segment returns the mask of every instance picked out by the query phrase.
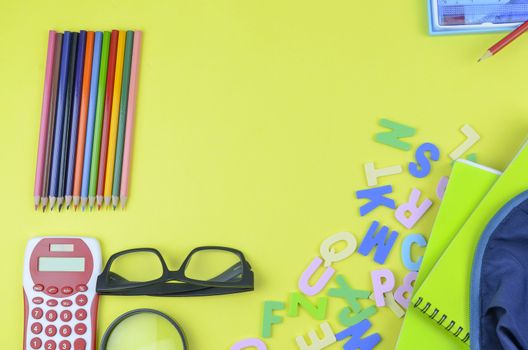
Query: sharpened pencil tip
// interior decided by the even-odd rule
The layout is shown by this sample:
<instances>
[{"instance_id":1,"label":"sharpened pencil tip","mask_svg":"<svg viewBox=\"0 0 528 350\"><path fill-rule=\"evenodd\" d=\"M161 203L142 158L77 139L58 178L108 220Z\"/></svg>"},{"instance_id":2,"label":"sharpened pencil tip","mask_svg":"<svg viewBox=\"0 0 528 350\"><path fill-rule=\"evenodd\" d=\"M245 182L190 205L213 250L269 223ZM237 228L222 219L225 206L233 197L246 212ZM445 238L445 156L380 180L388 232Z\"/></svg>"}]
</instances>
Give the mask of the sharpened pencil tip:
<instances>
[{"instance_id":1,"label":"sharpened pencil tip","mask_svg":"<svg viewBox=\"0 0 528 350\"><path fill-rule=\"evenodd\" d=\"M488 50L488 51L478 59L477 63L485 60L493 56L492 52Z\"/></svg>"},{"instance_id":2,"label":"sharpened pencil tip","mask_svg":"<svg viewBox=\"0 0 528 350\"><path fill-rule=\"evenodd\" d=\"M38 205L36 203L34 206L35 211L39 210L38 209Z\"/></svg>"},{"instance_id":3,"label":"sharpened pencil tip","mask_svg":"<svg viewBox=\"0 0 528 350\"><path fill-rule=\"evenodd\" d=\"M44 204L42 207L42 212L45 212L46 208L46 207Z\"/></svg>"},{"instance_id":4,"label":"sharpened pencil tip","mask_svg":"<svg viewBox=\"0 0 528 350\"><path fill-rule=\"evenodd\" d=\"M58 207L58 211L60 212L62 208L62 204L59 204Z\"/></svg>"}]
</instances>

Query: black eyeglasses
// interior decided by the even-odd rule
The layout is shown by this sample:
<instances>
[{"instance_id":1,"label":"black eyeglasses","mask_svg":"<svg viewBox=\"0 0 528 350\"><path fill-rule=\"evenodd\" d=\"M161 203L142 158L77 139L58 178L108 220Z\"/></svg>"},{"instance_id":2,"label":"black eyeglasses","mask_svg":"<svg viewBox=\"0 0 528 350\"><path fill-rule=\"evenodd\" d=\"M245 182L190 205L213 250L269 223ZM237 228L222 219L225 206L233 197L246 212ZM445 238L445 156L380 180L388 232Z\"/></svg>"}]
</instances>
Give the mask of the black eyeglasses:
<instances>
[{"instance_id":1,"label":"black eyeglasses","mask_svg":"<svg viewBox=\"0 0 528 350\"><path fill-rule=\"evenodd\" d=\"M158 250L151 248L142 248L126 250L112 255L108 261L102 273L98 276L97 285L97 293L105 295L138 295L161 296L203 296L227 294L250 291L254 290L254 279L252 270L241 251L232 248L212 246L194 248L184 261L180 269L173 271L169 270L165 261Z\"/></svg>"}]
</instances>

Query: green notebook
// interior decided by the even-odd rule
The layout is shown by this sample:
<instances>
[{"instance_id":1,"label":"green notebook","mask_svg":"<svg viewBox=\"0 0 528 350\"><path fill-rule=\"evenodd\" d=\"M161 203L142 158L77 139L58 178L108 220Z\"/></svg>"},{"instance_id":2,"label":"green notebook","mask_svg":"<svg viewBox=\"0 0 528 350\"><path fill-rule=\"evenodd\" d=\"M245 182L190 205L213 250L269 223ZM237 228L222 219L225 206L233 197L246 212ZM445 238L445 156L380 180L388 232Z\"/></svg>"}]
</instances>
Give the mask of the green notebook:
<instances>
[{"instance_id":1,"label":"green notebook","mask_svg":"<svg viewBox=\"0 0 528 350\"><path fill-rule=\"evenodd\" d=\"M500 175L500 172L466 160L458 160L454 164L447 187L431 232L419 272L414 287L416 291L427 276L438 259L449 243ZM396 350L412 350L421 349L424 343L428 343L427 350L467 349L464 345L455 338L447 336L440 327L424 318L420 311L410 306L407 311L398 340Z\"/></svg>"},{"instance_id":2,"label":"green notebook","mask_svg":"<svg viewBox=\"0 0 528 350\"><path fill-rule=\"evenodd\" d=\"M526 142L514 159L485 196L453 239L427 277L412 298L412 305L421 311L423 317L429 321L440 325L450 333L461 340L465 345L469 346L469 336L470 314L469 308L471 271L475 249L480 236L489 222L500 208L518 194L528 189L528 148Z\"/></svg>"}]
</instances>

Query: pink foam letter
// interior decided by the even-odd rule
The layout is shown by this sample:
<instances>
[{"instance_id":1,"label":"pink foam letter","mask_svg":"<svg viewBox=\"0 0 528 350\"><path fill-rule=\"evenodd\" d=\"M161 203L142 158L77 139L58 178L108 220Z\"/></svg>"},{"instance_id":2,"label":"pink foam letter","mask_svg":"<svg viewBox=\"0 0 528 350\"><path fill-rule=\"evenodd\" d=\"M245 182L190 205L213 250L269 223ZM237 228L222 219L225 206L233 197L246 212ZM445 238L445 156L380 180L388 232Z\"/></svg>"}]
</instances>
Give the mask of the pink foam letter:
<instances>
[{"instance_id":1,"label":"pink foam letter","mask_svg":"<svg viewBox=\"0 0 528 350\"><path fill-rule=\"evenodd\" d=\"M394 295L395 300L405 309L407 309L411 296L414 287L413 284L416 279L418 273L413 271L408 273L404 279L403 284L396 291ZM405 297L404 293L407 293L407 297Z\"/></svg>"},{"instance_id":2,"label":"pink foam letter","mask_svg":"<svg viewBox=\"0 0 528 350\"><path fill-rule=\"evenodd\" d=\"M251 347L253 347L257 349L258 350L267 350L267 347L265 343L261 340L257 338L249 338L251 339L246 339L238 342L231 347L230 350L240 350L247 349Z\"/></svg>"},{"instance_id":3,"label":"pink foam letter","mask_svg":"<svg viewBox=\"0 0 528 350\"><path fill-rule=\"evenodd\" d=\"M431 200L425 199L419 206L418 203L421 195L421 191L417 189L412 189L409 199L407 203L402 204L396 209L395 214L396 219L404 226L410 230L417 222L428 210L433 204Z\"/></svg>"},{"instance_id":4,"label":"pink foam letter","mask_svg":"<svg viewBox=\"0 0 528 350\"><path fill-rule=\"evenodd\" d=\"M313 275L317 270L323 263L322 259L318 257L315 257L308 267L303 273L300 278L298 284L299 290L308 296L313 296L317 294L323 290L335 273L335 269L331 267L326 267L322 275L319 279L314 286L310 285L310 280Z\"/></svg>"},{"instance_id":5,"label":"pink foam letter","mask_svg":"<svg viewBox=\"0 0 528 350\"><path fill-rule=\"evenodd\" d=\"M385 306L385 302L384 293L392 291L395 285L394 275L390 270L386 269L379 270L372 270L371 275L373 288L373 292L375 297L376 305L379 307ZM382 282L382 278L385 278L385 282Z\"/></svg>"}]
</instances>

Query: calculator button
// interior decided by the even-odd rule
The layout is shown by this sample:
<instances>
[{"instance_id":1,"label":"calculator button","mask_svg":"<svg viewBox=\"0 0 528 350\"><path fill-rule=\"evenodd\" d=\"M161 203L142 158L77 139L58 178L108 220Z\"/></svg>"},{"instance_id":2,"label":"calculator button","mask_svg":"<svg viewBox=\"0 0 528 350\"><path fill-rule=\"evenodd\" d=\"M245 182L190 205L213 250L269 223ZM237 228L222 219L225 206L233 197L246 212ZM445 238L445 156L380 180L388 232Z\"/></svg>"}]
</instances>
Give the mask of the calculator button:
<instances>
[{"instance_id":1,"label":"calculator button","mask_svg":"<svg viewBox=\"0 0 528 350\"><path fill-rule=\"evenodd\" d=\"M43 298L39 297L36 297L32 299L32 301L33 303L38 305L43 303L44 302Z\"/></svg>"},{"instance_id":2,"label":"calculator button","mask_svg":"<svg viewBox=\"0 0 528 350\"><path fill-rule=\"evenodd\" d=\"M58 292L58 288L54 286L51 286L46 289L47 293L54 295L52 294L57 294Z\"/></svg>"},{"instance_id":3,"label":"calculator button","mask_svg":"<svg viewBox=\"0 0 528 350\"><path fill-rule=\"evenodd\" d=\"M72 294L74 290L73 289L72 287L66 286L61 289L61 292L66 295L68 295Z\"/></svg>"},{"instance_id":4,"label":"calculator button","mask_svg":"<svg viewBox=\"0 0 528 350\"><path fill-rule=\"evenodd\" d=\"M62 336L65 337L67 337L72 334L71 333L72 331L70 326L65 325L61 327L59 331Z\"/></svg>"},{"instance_id":5,"label":"calculator button","mask_svg":"<svg viewBox=\"0 0 528 350\"><path fill-rule=\"evenodd\" d=\"M50 321L51 322L55 321L57 318L57 312L53 310L50 310L46 312L46 320Z\"/></svg>"},{"instance_id":6,"label":"calculator button","mask_svg":"<svg viewBox=\"0 0 528 350\"><path fill-rule=\"evenodd\" d=\"M64 322L69 322L72 318L72 313L70 311L66 310L63 310L60 315L60 319Z\"/></svg>"},{"instance_id":7,"label":"calculator button","mask_svg":"<svg viewBox=\"0 0 528 350\"><path fill-rule=\"evenodd\" d=\"M76 324L74 328L76 334L81 335L85 334L87 330L87 328L85 324L79 323L80 324Z\"/></svg>"},{"instance_id":8,"label":"calculator button","mask_svg":"<svg viewBox=\"0 0 528 350\"><path fill-rule=\"evenodd\" d=\"M50 340L49 340L45 342L44 349L47 350L55 350L56 348L56 343L54 341Z\"/></svg>"},{"instance_id":9,"label":"calculator button","mask_svg":"<svg viewBox=\"0 0 528 350\"><path fill-rule=\"evenodd\" d=\"M75 317L76 319L81 321L86 319L87 317L87 312L83 309L78 309L75 313Z\"/></svg>"},{"instance_id":10,"label":"calculator button","mask_svg":"<svg viewBox=\"0 0 528 350\"><path fill-rule=\"evenodd\" d=\"M43 310L41 308L37 307L32 310L32 316L34 319L38 319L42 318L43 314Z\"/></svg>"},{"instance_id":11,"label":"calculator button","mask_svg":"<svg viewBox=\"0 0 528 350\"><path fill-rule=\"evenodd\" d=\"M74 343L74 350L86 350L86 341L83 339L76 339Z\"/></svg>"},{"instance_id":12,"label":"calculator button","mask_svg":"<svg viewBox=\"0 0 528 350\"><path fill-rule=\"evenodd\" d=\"M39 292L44 291L44 286L41 284L37 284L33 286L33 290Z\"/></svg>"},{"instance_id":13,"label":"calculator button","mask_svg":"<svg viewBox=\"0 0 528 350\"><path fill-rule=\"evenodd\" d=\"M68 307L72 305L74 303L70 300L63 300L62 299L61 304L64 307Z\"/></svg>"},{"instance_id":14,"label":"calculator button","mask_svg":"<svg viewBox=\"0 0 528 350\"><path fill-rule=\"evenodd\" d=\"M32 333L37 335L41 333L43 328L42 324L37 322L32 324L31 329Z\"/></svg>"},{"instance_id":15,"label":"calculator button","mask_svg":"<svg viewBox=\"0 0 528 350\"><path fill-rule=\"evenodd\" d=\"M77 305L82 306L86 305L88 303L88 299L86 295L81 294L77 296L75 300Z\"/></svg>"},{"instance_id":16,"label":"calculator button","mask_svg":"<svg viewBox=\"0 0 528 350\"><path fill-rule=\"evenodd\" d=\"M89 289L88 288L86 285L82 284L76 286L76 290L79 292L85 292Z\"/></svg>"},{"instance_id":17,"label":"calculator button","mask_svg":"<svg viewBox=\"0 0 528 350\"><path fill-rule=\"evenodd\" d=\"M47 336L51 337L55 336L57 332L57 328L55 326L51 325L50 325L46 327L45 332Z\"/></svg>"},{"instance_id":18,"label":"calculator button","mask_svg":"<svg viewBox=\"0 0 528 350\"><path fill-rule=\"evenodd\" d=\"M33 338L30 342L30 345L32 349L40 349L42 345L42 343L41 339L37 338Z\"/></svg>"},{"instance_id":19,"label":"calculator button","mask_svg":"<svg viewBox=\"0 0 528 350\"><path fill-rule=\"evenodd\" d=\"M47 301L46 304L51 307L57 306L58 305L58 301L54 299L51 299Z\"/></svg>"},{"instance_id":20,"label":"calculator button","mask_svg":"<svg viewBox=\"0 0 528 350\"><path fill-rule=\"evenodd\" d=\"M69 341L65 340L64 340L60 342L59 346L59 350L70 350L71 348L71 343Z\"/></svg>"}]
</instances>

